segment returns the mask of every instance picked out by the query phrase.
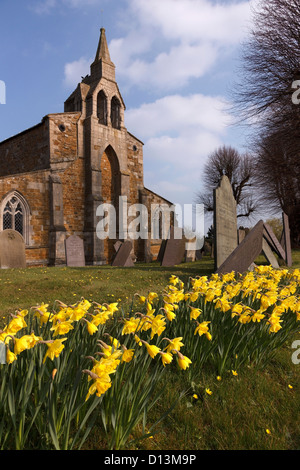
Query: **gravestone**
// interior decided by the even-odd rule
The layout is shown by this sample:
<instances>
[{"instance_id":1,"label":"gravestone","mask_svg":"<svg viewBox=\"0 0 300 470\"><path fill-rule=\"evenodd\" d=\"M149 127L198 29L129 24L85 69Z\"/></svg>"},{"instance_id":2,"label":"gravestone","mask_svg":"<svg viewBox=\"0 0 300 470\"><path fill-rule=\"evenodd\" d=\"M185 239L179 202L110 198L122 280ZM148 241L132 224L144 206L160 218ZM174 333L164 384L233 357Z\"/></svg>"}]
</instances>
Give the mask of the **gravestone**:
<instances>
[{"instance_id":1,"label":"gravestone","mask_svg":"<svg viewBox=\"0 0 300 470\"><path fill-rule=\"evenodd\" d=\"M263 238L262 243L262 251L265 257L271 266L276 269L280 267L279 266L277 259L268 243L265 238Z\"/></svg>"},{"instance_id":2,"label":"gravestone","mask_svg":"<svg viewBox=\"0 0 300 470\"><path fill-rule=\"evenodd\" d=\"M182 228L178 227L170 226L169 237L166 241L163 257L161 262L161 266L167 267L168 266L172 266L180 264L183 261L185 253L185 246L186 240L184 236L183 237L183 232Z\"/></svg>"},{"instance_id":3,"label":"gravestone","mask_svg":"<svg viewBox=\"0 0 300 470\"><path fill-rule=\"evenodd\" d=\"M264 225L261 219L255 226L245 237L242 241L233 251L217 270L216 272L219 274L223 274L228 273L234 271L239 273L243 273L247 271L251 266L254 262L256 258L260 255L262 251L263 233L263 229Z\"/></svg>"},{"instance_id":4,"label":"gravestone","mask_svg":"<svg viewBox=\"0 0 300 470\"><path fill-rule=\"evenodd\" d=\"M72 235L65 240L66 263L68 267L80 267L85 266L84 244L83 240L79 237L75 235Z\"/></svg>"},{"instance_id":5,"label":"gravestone","mask_svg":"<svg viewBox=\"0 0 300 470\"><path fill-rule=\"evenodd\" d=\"M117 251L111 263L112 266L125 267L130 267L134 266L134 264L131 256L132 246L132 242L128 240L120 244L116 241L115 247Z\"/></svg>"},{"instance_id":6,"label":"gravestone","mask_svg":"<svg viewBox=\"0 0 300 470\"><path fill-rule=\"evenodd\" d=\"M165 249L167 240L163 239L160 246L159 252L157 257L157 261L161 262L162 261Z\"/></svg>"},{"instance_id":7,"label":"gravestone","mask_svg":"<svg viewBox=\"0 0 300 470\"><path fill-rule=\"evenodd\" d=\"M9 268L26 268L25 243L23 238L20 233L14 230L10 229L6 229L0 233L0 268L6 269Z\"/></svg>"},{"instance_id":8,"label":"gravestone","mask_svg":"<svg viewBox=\"0 0 300 470\"><path fill-rule=\"evenodd\" d=\"M290 236L289 221L288 216L284 213L282 213L283 227L284 248L285 252L285 260L288 267L292 267L292 260L291 245Z\"/></svg>"},{"instance_id":9,"label":"gravestone","mask_svg":"<svg viewBox=\"0 0 300 470\"><path fill-rule=\"evenodd\" d=\"M185 252L185 262L194 262L196 259L196 250L195 248L193 249L186 249ZM190 243L194 243L192 244L196 245L196 237L195 237L187 243L187 245Z\"/></svg>"},{"instance_id":10,"label":"gravestone","mask_svg":"<svg viewBox=\"0 0 300 470\"><path fill-rule=\"evenodd\" d=\"M239 229L238 232L238 243L239 245L244 238L245 238L246 234L245 230L243 229Z\"/></svg>"},{"instance_id":11,"label":"gravestone","mask_svg":"<svg viewBox=\"0 0 300 470\"><path fill-rule=\"evenodd\" d=\"M238 244L237 239L237 212L236 203L228 176L224 175L221 179L219 187L214 190L214 229L215 233L214 240L214 249L215 269L218 269L231 254L234 251Z\"/></svg>"},{"instance_id":12,"label":"gravestone","mask_svg":"<svg viewBox=\"0 0 300 470\"><path fill-rule=\"evenodd\" d=\"M0 364L2 364L2 365L6 364L6 344L4 342L0 341Z\"/></svg>"},{"instance_id":13,"label":"gravestone","mask_svg":"<svg viewBox=\"0 0 300 470\"><path fill-rule=\"evenodd\" d=\"M263 236L269 245L272 250L281 258L285 261L285 252L280 243L269 224L265 223L264 225Z\"/></svg>"}]
</instances>

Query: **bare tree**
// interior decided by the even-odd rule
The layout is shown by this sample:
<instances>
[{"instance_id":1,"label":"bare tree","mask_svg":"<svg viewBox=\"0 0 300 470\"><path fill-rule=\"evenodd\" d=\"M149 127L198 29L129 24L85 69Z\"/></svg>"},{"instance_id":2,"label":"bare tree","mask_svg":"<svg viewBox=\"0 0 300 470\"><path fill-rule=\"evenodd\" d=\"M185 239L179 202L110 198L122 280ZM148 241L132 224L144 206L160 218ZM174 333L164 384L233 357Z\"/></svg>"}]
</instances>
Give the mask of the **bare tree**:
<instances>
[{"instance_id":1,"label":"bare tree","mask_svg":"<svg viewBox=\"0 0 300 470\"><path fill-rule=\"evenodd\" d=\"M223 175L225 175L229 178L232 188L234 197L237 203L238 211L237 217L249 217L256 209L256 205L253 200L251 188L254 168L252 160L248 154L240 154L237 150L230 146L222 146L214 151L209 157L204 167L203 174L203 179L204 187L203 191L198 191L196 199L197 203L202 203L208 212L213 211L213 192L218 186Z\"/></svg>"},{"instance_id":2,"label":"bare tree","mask_svg":"<svg viewBox=\"0 0 300 470\"><path fill-rule=\"evenodd\" d=\"M299 159L300 153L300 106L293 98L297 89L297 82L300 78L300 0L265 0L257 2L253 12L253 26L248 39L243 48L239 81L233 88L233 98L235 103L233 110L240 120L252 128L252 145L257 154L255 161L255 180L261 200L267 208L281 209L289 215L292 239L295 243L299 243L300 233Z\"/></svg>"},{"instance_id":3,"label":"bare tree","mask_svg":"<svg viewBox=\"0 0 300 470\"><path fill-rule=\"evenodd\" d=\"M255 164L254 180L262 201L269 209L276 211L281 210L289 216L291 235L291 239L294 246L300 246L300 163L299 152L295 152L295 146L291 146L290 140L279 132L263 134L257 145L257 153L254 160Z\"/></svg>"}]
</instances>

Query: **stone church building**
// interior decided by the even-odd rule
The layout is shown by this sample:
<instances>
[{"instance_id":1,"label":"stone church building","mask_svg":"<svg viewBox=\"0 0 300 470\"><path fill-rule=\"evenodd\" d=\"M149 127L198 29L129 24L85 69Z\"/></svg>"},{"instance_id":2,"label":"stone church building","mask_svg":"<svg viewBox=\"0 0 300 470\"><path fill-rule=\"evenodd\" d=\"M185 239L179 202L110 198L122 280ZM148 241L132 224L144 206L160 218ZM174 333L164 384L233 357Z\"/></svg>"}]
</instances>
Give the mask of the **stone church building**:
<instances>
[{"instance_id":1,"label":"stone church building","mask_svg":"<svg viewBox=\"0 0 300 470\"><path fill-rule=\"evenodd\" d=\"M128 204L143 203L150 210L151 204L166 204L171 207L170 202L144 187L143 176L143 143L126 129L124 119L125 105L115 78L115 66L111 60L104 29L102 27L99 43L94 62L90 65L90 74L83 78L75 90L64 103L64 113L47 114L40 123L0 143L0 231L11 228L17 230L25 240L27 265L62 265L66 263L65 250L65 239L74 234L80 236L84 241L86 265L97 265L110 263L115 251L114 246L115 240L100 240L95 232L98 221L96 210L101 203L113 203L118 213L119 195L126 196ZM160 240L152 241L149 236L148 240L133 240L134 254L137 260L149 261L157 256Z\"/></svg>"}]
</instances>

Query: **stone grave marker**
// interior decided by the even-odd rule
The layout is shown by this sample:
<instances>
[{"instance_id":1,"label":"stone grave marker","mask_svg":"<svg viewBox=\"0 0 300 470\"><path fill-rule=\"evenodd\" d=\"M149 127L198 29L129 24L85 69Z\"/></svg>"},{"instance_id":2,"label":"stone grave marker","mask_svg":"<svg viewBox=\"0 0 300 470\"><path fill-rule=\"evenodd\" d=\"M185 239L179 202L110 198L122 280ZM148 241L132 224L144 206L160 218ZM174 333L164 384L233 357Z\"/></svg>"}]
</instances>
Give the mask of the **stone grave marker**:
<instances>
[{"instance_id":1,"label":"stone grave marker","mask_svg":"<svg viewBox=\"0 0 300 470\"><path fill-rule=\"evenodd\" d=\"M291 245L290 236L289 221L288 216L284 213L282 213L283 227L284 248L285 250L285 260L288 267L292 267L292 260Z\"/></svg>"},{"instance_id":2,"label":"stone grave marker","mask_svg":"<svg viewBox=\"0 0 300 470\"><path fill-rule=\"evenodd\" d=\"M65 242L66 259L66 263L68 267L81 267L85 266L84 244L83 239L75 235L72 235L66 239Z\"/></svg>"},{"instance_id":3,"label":"stone grave marker","mask_svg":"<svg viewBox=\"0 0 300 470\"><path fill-rule=\"evenodd\" d=\"M15 230L9 229L0 232L0 268L6 269L11 268L26 268L25 243L23 238L21 234Z\"/></svg>"},{"instance_id":4,"label":"stone grave marker","mask_svg":"<svg viewBox=\"0 0 300 470\"><path fill-rule=\"evenodd\" d=\"M279 268L279 265L277 259L268 243L265 238L263 238L262 243L262 251L269 264L271 264L273 268Z\"/></svg>"},{"instance_id":5,"label":"stone grave marker","mask_svg":"<svg viewBox=\"0 0 300 470\"><path fill-rule=\"evenodd\" d=\"M185 262L194 262L196 259L196 250L194 249L186 249L185 252ZM194 239L188 241L187 244L190 243L195 243L196 245L196 237L192 238Z\"/></svg>"},{"instance_id":6,"label":"stone grave marker","mask_svg":"<svg viewBox=\"0 0 300 470\"><path fill-rule=\"evenodd\" d=\"M132 246L132 242L129 240L126 241L120 244L116 242L115 246L116 244L117 251L113 259L111 264L112 266L125 267L130 267L134 266L134 264L131 256Z\"/></svg>"},{"instance_id":7,"label":"stone grave marker","mask_svg":"<svg viewBox=\"0 0 300 470\"><path fill-rule=\"evenodd\" d=\"M182 228L178 227L171 226L170 228L169 237L166 241L163 257L161 262L161 266L172 266L180 264L183 261L185 253L185 246L186 240L184 236L183 237L183 232Z\"/></svg>"},{"instance_id":8,"label":"stone grave marker","mask_svg":"<svg viewBox=\"0 0 300 470\"><path fill-rule=\"evenodd\" d=\"M232 188L228 177L225 174L221 179L219 187L214 190L214 229L215 233L214 240L214 248L215 270L216 270L220 267L236 248L238 244L237 237L237 211L235 197L234 199Z\"/></svg>"},{"instance_id":9,"label":"stone grave marker","mask_svg":"<svg viewBox=\"0 0 300 470\"><path fill-rule=\"evenodd\" d=\"M6 364L6 344L4 342L0 341L0 364L2 364L2 365Z\"/></svg>"},{"instance_id":10,"label":"stone grave marker","mask_svg":"<svg viewBox=\"0 0 300 470\"><path fill-rule=\"evenodd\" d=\"M265 223L264 225L263 236L269 245L272 250L281 258L285 261L285 252L280 243L269 224Z\"/></svg>"},{"instance_id":11,"label":"stone grave marker","mask_svg":"<svg viewBox=\"0 0 300 470\"><path fill-rule=\"evenodd\" d=\"M239 245L244 238L245 238L246 234L245 230L243 229L238 229L238 243Z\"/></svg>"},{"instance_id":12,"label":"stone grave marker","mask_svg":"<svg viewBox=\"0 0 300 470\"><path fill-rule=\"evenodd\" d=\"M167 240L163 239L160 246L159 252L157 257L157 261L161 262L162 261L165 249Z\"/></svg>"},{"instance_id":13,"label":"stone grave marker","mask_svg":"<svg viewBox=\"0 0 300 470\"><path fill-rule=\"evenodd\" d=\"M263 233L263 228L264 224L261 219L255 226L245 237L242 241L233 251L217 270L216 272L219 274L223 274L234 271L236 272L243 273L247 271L254 262L256 258L260 255L262 251Z\"/></svg>"}]
</instances>

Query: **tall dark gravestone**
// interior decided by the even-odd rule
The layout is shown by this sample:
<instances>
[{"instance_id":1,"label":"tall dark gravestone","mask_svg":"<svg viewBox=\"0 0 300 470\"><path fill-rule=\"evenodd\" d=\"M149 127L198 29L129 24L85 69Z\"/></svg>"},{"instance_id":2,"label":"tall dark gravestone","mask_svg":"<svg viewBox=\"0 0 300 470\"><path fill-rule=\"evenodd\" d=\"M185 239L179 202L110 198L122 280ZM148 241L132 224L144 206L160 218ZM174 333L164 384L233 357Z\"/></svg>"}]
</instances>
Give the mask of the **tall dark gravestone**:
<instances>
[{"instance_id":1,"label":"tall dark gravestone","mask_svg":"<svg viewBox=\"0 0 300 470\"><path fill-rule=\"evenodd\" d=\"M228 177L225 174L220 181L219 187L214 190L214 249L215 271L219 268L231 254L234 251L238 244L237 213L236 201L235 200L230 182Z\"/></svg>"},{"instance_id":2,"label":"tall dark gravestone","mask_svg":"<svg viewBox=\"0 0 300 470\"><path fill-rule=\"evenodd\" d=\"M292 258L291 245L290 236L289 221L288 216L284 213L282 213L283 229L284 248L285 252L285 260L288 267L292 267Z\"/></svg>"}]
</instances>

